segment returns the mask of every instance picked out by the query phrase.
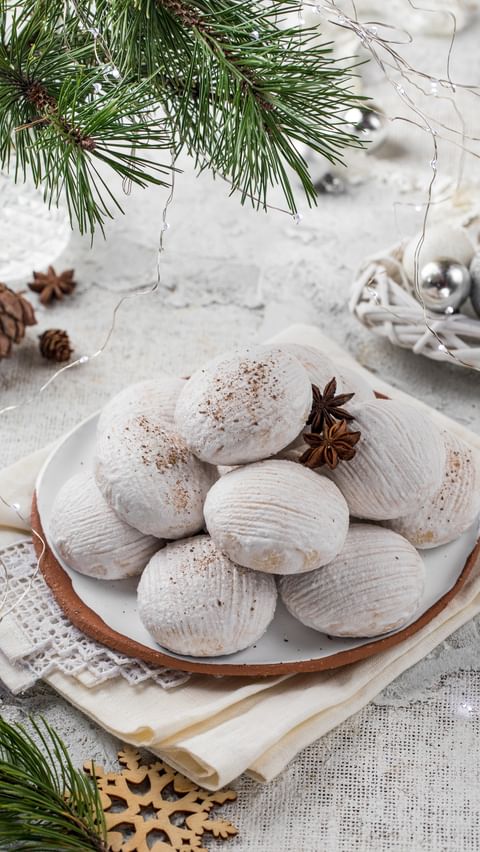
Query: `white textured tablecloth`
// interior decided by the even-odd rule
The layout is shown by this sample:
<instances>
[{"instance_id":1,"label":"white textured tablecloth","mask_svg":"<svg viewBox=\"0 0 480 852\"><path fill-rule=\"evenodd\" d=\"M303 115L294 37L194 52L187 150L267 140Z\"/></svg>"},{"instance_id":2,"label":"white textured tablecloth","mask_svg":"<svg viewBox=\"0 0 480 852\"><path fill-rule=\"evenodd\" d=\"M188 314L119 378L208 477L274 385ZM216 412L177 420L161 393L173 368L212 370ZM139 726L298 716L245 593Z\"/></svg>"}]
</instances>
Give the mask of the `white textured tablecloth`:
<instances>
[{"instance_id":1,"label":"white textured tablecloth","mask_svg":"<svg viewBox=\"0 0 480 852\"><path fill-rule=\"evenodd\" d=\"M132 686L120 678L94 688L88 688L73 678L56 671L45 678L59 693L106 729L125 741L145 745L207 788L216 788L230 782L245 771L257 780L268 781L275 777L300 750L335 727L365 705L398 675L434 649L436 645L480 611L480 569L478 565L464 588L432 622L404 643L369 659L334 671L267 679L228 678L218 679L195 676L187 684L169 692L151 683ZM0 474L0 494L9 502L19 503L21 512L27 516L35 477L47 451L29 457ZM336 363L347 363L361 370L343 350L312 326L293 326L275 339L308 343L326 351ZM439 413L429 410L439 423L450 428L480 450L480 437ZM16 512L1 506L0 523L6 528L0 537L11 538L19 520ZM392 396L408 398L375 377L375 388ZM8 663L0 662L0 675L8 685ZM370 374L363 370L364 375L372 381Z\"/></svg>"}]
</instances>

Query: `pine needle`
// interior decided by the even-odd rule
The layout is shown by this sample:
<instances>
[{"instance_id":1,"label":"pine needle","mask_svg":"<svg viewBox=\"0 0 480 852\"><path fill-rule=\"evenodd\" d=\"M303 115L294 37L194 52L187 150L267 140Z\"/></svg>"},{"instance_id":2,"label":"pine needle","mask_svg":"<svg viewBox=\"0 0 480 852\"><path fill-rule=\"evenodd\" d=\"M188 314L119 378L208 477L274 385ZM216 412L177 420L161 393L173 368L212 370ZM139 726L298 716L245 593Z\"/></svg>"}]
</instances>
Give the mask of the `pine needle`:
<instances>
[{"instance_id":1,"label":"pine needle","mask_svg":"<svg viewBox=\"0 0 480 852\"><path fill-rule=\"evenodd\" d=\"M11 725L0 717L0 847L10 843L15 850L35 850L39 852L67 852L94 850L106 852L106 827L98 789L94 781L74 767L65 745L58 735L43 718L40 722L30 719L32 734L19 724Z\"/></svg>"}]
</instances>

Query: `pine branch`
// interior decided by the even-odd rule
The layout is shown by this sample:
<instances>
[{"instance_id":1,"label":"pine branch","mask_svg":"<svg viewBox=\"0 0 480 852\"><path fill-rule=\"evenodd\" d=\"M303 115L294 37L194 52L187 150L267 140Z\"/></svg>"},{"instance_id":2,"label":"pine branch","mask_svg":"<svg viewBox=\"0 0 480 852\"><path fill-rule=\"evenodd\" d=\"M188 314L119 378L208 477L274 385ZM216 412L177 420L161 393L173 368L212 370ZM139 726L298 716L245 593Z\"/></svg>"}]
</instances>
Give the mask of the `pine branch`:
<instances>
[{"instance_id":1,"label":"pine branch","mask_svg":"<svg viewBox=\"0 0 480 852\"><path fill-rule=\"evenodd\" d=\"M263 97L257 89L257 82L254 72L240 59L236 55L234 49L234 43L227 33L215 30L213 26L206 21L205 17L193 10L190 6L177 0L156 0L158 6L162 8L181 22L183 26L200 34L213 52L217 55L219 59L231 64L233 69L240 77L245 86L249 86L254 97L261 108L268 111L273 108L272 103Z\"/></svg>"},{"instance_id":2,"label":"pine branch","mask_svg":"<svg viewBox=\"0 0 480 852\"><path fill-rule=\"evenodd\" d=\"M81 232L103 226L106 218L112 216L112 205L121 208L99 172L96 161L105 163L123 178L143 186L152 183L167 185L169 168L157 162L158 150L168 148L170 139L162 122L151 117L157 105L150 85L144 81L114 86L105 81L103 73L92 60L91 45L80 43L66 51L60 34L34 15L14 17L10 30L4 14L0 27L0 165L7 169L11 160L15 160L16 174L24 177L30 172L36 184L42 187L47 204L57 203L64 191L72 220L76 218Z\"/></svg>"},{"instance_id":3,"label":"pine branch","mask_svg":"<svg viewBox=\"0 0 480 852\"><path fill-rule=\"evenodd\" d=\"M19 89L27 103L31 104L35 109L37 116L33 123L41 126L50 125L56 126L59 132L63 134L66 142L71 143L86 151L93 151L97 145L94 138L83 133L80 128L74 126L59 114L58 104L55 98L49 94L43 84L36 81L20 78L18 82ZM28 127L16 127L17 132Z\"/></svg>"},{"instance_id":4,"label":"pine branch","mask_svg":"<svg viewBox=\"0 0 480 852\"><path fill-rule=\"evenodd\" d=\"M85 852L106 852L106 827L98 789L94 781L75 769L64 743L44 719L40 724L31 719L32 732L40 743L40 747L22 725L10 725L0 717L0 844L13 844L14 850L35 850L39 852Z\"/></svg>"},{"instance_id":5,"label":"pine branch","mask_svg":"<svg viewBox=\"0 0 480 852\"><path fill-rule=\"evenodd\" d=\"M251 0L0 0L4 22L7 5L15 12L12 30L4 23L0 38L0 163L7 165L14 148L22 169L30 168L49 203L55 203L64 188L72 217L78 219L82 231L102 224L116 202L110 194L104 168L100 174L94 163L99 160L121 175L141 184L163 182L158 174L167 175L150 152L167 147L177 155L183 147L194 158L198 171L207 168L227 179L233 192L239 191L242 200L267 208L271 186L280 184L291 212L298 210L293 178L297 176L309 204L316 204L316 193L306 162L299 152L299 142L334 163L341 162L344 148L361 144L346 131L342 112L358 99L349 91L349 75L353 72L334 61L329 45L318 45L318 32L279 25L278 17L294 13L299 8L294 0L277 0L269 5ZM120 81L109 79L108 66L118 68ZM163 119L152 117L161 108Z\"/></svg>"},{"instance_id":6,"label":"pine branch","mask_svg":"<svg viewBox=\"0 0 480 852\"><path fill-rule=\"evenodd\" d=\"M348 70L334 62L329 45L316 46L317 30L280 29L276 22L276 16L299 10L296 2L277 2L268 7L250 0L234 3L223 0L122 0L99 0L96 9L97 23L102 26L122 73L136 75L149 75L156 85L159 100L166 113L178 149L185 146L200 168L210 168L231 180L233 191L240 189L243 201L252 197L265 207L271 184L280 183L292 213L298 209L291 183L291 169L300 178L308 203L316 203L316 193L306 163L298 151L297 142L303 143L332 162L341 162L343 147L359 145L358 139L346 132L341 114L351 103L359 101L348 91Z\"/></svg>"}]
</instances>

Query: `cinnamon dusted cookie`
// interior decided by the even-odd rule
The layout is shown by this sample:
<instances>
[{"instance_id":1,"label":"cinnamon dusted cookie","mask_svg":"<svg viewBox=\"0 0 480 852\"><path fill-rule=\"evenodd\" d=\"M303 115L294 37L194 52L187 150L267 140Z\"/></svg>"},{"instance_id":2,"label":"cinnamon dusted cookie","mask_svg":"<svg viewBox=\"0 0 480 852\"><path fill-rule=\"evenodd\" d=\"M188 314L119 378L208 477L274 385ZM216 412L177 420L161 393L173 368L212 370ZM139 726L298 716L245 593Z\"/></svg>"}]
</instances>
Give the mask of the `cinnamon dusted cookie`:
<instances>
[{"instance_id":1,"label":"cinnamon dusted cookie","mask_svg":"<svg viewBox=\"0 0 480 852\"><path fill-rule=\"evenodd\" d=\"M288 445L299 433L308 418L312 401L312 388L307 372L296 358L278 347L253 345L245 349L225 354L214 359L193 375L180 394L176 409L176 423L178 431L192 452L199 458L212 464L229 465L241 464L269 457Z\"/></svg>"},{"instance_id":2,"label":"cinnamon dusted cookie","mask_svg":"<svg viewBox=\"0 0 480 852\"><path fill-rule=\"evenodd\" d=\"M209 536L201 536L169 544L151 560L143 574L138 587L138 611L143 624L159 644L176 653L201 657L235 653L254 643L263 635L274 616L277 594L274 578L235 564L217 548Z\"/></svg>"},{"instance_id":3,"label":"cinnamon dusted cookie","mask_svg":"<svg viewBox=\"0 0 480 852\"><path fill-rule=\"evenodd\" d=\"M387 525L404 536L417 548L424 549L440 546L456 539L471 527L480 514L480 460L478 452L448 430L444 434L446 453L446 461L442 480L440 486L435 492L419 509L405 516L390 521Z\"/></svg>"},{"instance_id":4,"label":"cinnamon dusted cookie","mask_svg":"<svg viewBox=\"0 0 480 852\"><path fill-rule=\"evenodd\" d=\"M412 618L419 605L424 591L425 577L424 563L415 549L406 539L394 532L374 525L355 523L350 527L343 550L328 565L306 574L281 578L279 588L282 599L291 614L307 626L333 636L346 637L374 637L400 628Z\"/></svg>"},{"instance_id":5,"label":"cinnamon dusted cookie","mask_svg":"<svg viewBox=\"0 0 480 852\"><path fill-rule=\"evenodd\" d=\"M186 380L165 373L159 375L154 379L145 380L128 386L118 393L106 404L101 413L98 424L98 434L104 433L118 417L128 414L148 416L160 425L170 429L174 429L174 414L177 400Z\"/></svg>"},{"instance_id":6,"label":"cinnamon dusted cookie","mask_svg":"<svg viewBox=\"0 0 480 852\"><path fill-rule=\"evenodd\" d=\"M337 487L325 478L293 462L282 460L267 460L238 468L223 476L216 482L207 495L204 512L207 529L218 548L239 564L264 572L280 574L293 574L309 571L327 563L342 549L347 532L349 519L347 504Z\"/></svg>"},{"instance_id":7,"label":"cinnamon dusted cookie","mask_svg":"<svg viewBox=\"0 0 480 852\"><path fill-rule=\"evenodd\" d=\"M217 474L215 469L196 458L179 435L161 426L156 418L145 414L133 415L128 411L119 413L110 420L110 426L98 435L95 459L95 475L98 486L107 502L121 518L146 534L169 539L179 538L194 534L203 528L203 504L207 493Z\"/></svg>"},{"instance_id":8,"label":"cinnamon dusted cookie","mask_svg":"<svg viewBox=\"0 0 480 852\"><path fill-rule=\"evenodd\" d=\"M141 573L150 558L164 544L160 540L143 534L123 521L106 502L99 490L91 473L82 472L66 482L57 495L53 506L49 529L57 551L67 564L82 574L105 580L118 580Z\"/></svg>"}]
</instances>

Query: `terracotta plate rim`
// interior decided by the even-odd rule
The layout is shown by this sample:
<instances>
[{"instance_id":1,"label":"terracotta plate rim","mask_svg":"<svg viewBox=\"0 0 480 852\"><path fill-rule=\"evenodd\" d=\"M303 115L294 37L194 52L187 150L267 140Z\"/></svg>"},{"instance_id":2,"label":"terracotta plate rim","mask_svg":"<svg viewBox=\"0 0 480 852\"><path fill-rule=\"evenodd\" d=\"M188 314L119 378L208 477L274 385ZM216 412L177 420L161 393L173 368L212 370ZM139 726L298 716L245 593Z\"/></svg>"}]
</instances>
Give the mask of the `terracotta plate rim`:
<instances>
[{"instance_id":1,"label":"terracotta plate rim","mask_svg":"<svg viewBox=\"0 0 480 852\"><path fill-rule=\"evenodd\" d=\"M112 629L78 596L73 587L70 577L57 560L44 535L37 504L36 491L32 503L32 528L36 534L33 540L41 571L57 602L73 624L88 636L113 650L154 665L197 674L252 677L323 671L342 667L367 658L397 645L414 635L440 613L464 586L480 556L480 537L468 557L461 573L452 587L414 622L398 632L346 651L339 652L325 658L266 664L210 664L178 659L165 652L152 649Z\"/></svg>"}]
</instances>

